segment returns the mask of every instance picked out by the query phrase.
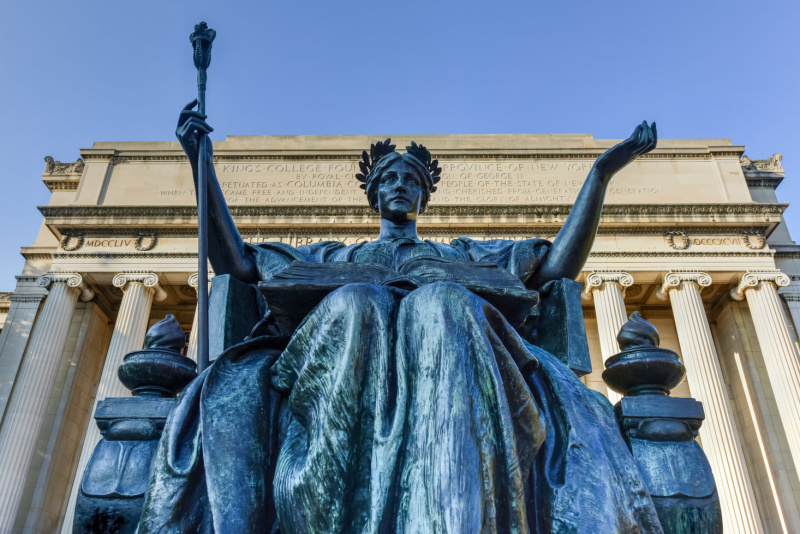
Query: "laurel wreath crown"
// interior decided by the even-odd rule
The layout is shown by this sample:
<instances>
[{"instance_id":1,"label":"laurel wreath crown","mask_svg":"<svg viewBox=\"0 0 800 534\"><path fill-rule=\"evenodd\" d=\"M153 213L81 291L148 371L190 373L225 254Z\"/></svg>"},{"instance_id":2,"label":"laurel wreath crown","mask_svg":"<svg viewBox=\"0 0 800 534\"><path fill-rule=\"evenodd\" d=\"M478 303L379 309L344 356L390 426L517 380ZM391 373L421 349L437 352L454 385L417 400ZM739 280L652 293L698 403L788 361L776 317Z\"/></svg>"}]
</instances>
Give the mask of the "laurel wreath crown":
<instances>
[{"instance_id":1,"label":"laurel wreath crown","mask_svg":"<svg viewBox=\"0 0 800 534\"><path fill-rule=\"evenodd\" d=\"M362 153L362 160L358 162L361 173L356 174L356 179L362 183L358 186L366 192L368 177L381 158L391 153L395 152L396 145L391 144L391 138L388 138L384 141L371 144L369 154L365 149ZM442 170L437 159L433 159L428 149L421 144L416 144L413 140L410 146L406 147L406 152L419 160L429 171L432 181L431 194L437 190L436 184L441 180Z\"/></svg>"}]
</instances>

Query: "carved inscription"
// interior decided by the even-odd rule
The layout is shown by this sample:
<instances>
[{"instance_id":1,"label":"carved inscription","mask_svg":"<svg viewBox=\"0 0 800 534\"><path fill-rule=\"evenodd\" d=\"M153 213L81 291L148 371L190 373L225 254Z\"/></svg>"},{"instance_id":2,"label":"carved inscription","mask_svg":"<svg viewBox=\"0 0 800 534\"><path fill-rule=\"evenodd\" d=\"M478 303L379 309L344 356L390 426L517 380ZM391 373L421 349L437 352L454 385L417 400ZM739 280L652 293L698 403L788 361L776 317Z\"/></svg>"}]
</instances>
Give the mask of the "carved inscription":
<instances>
[{"instance_id":1,"label":"carved inscription","mask_svg":"<svg viewBox=\"0 0 800 534\"><path fill-rule=\"evenodd\" d=\"M443 172L438 191L432 201L437 204L566 204L574 201L592 165L591 161L532 160L510 160L446 161L442 163ZM311 162L282 162L218 163L216 167L219 181L228 204L327 205L364 205L364 195L353 175L358 171L356 161L320 161ZM628 202L658 201L658 196L664 193L664 187L657 185L634 186L615 180L608 189L609 198ZM165 187L158 192L161 197L194 197L193 189L171 189Z\"/></svg>"},{"instance_id":2,"label":"carved inscription","mask_svg":"<svg viewBox=\"0 0 800 534\"><path fill-rule=\"evenodd\" d=\"M301 236L264 236L260 237L254 236L243 236L243 240L248 243L277 242L285 243L294 246L306 245L326 241L333 241L340 242L346 245L362 242L374 241L376 237L375 233L370 235L352 236L327 236L313 235L309 236L305 235ZM485 239L505 239L515 241L533 238L542 238L552 241L555 237L554 235L544 236L536 236L530 235L496 236L467 236L478 240ZM464 236L460 234L448 234L431 236L423 235L421 239L428 239L432 241L447 243L453 240Z\"/></svg>"},{"instance_id":3,"label":"carved inscription","mask_svg":"<svg viewBox=\"0 0 800 534\"><path fill-rule=\"evenodd\" d=\"M132 247L136 241L136 239L121 238L99 239L90 238L85 240L84 247L101 248L125 248Z\"/></svg>"}]
</instances>

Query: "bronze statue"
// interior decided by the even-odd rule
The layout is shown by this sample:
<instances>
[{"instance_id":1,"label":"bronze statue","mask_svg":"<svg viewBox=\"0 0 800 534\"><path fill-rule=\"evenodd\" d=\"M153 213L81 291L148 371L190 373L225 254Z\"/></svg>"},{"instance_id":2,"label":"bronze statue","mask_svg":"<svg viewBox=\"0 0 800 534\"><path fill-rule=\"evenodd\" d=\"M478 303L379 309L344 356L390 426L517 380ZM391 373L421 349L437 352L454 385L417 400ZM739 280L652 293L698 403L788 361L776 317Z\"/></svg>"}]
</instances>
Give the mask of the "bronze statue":
<instances>
[{"instance_id":1,"label":"bronze statue","mask_svg":"<svg viewBox=\"0 0 800 534\"><path fill-rule=\"evenodd\" d=\"M266 328L255 329L249 340L231 348L186 389L168 421L152 473L139 532L267 532L274 527L283 532L662 532L656 512L607 402L586 388L566 365L518 333L519 322L489 303L471 269L494 264L498 281L509 275L521 286L509 309L530 311L535 301L525 301L525 294L579 274L592 247L608 184L616 172L657 145L656 126L642 122L629 138L604 153L595 162L567 220L553 243L539 239L521 241L456 239L450 244L419 240L416 224L439 180L441 171L424 146L413 144L401 155L387 139L364 154L359 177L371 207L381 214L381 230L377 240L348 246L332 241L294 248L282 243L245 244L233 222L214 171L210 142L205 161L198 161L199 145L211 129L194 101L181 111L177 131L197 183L198 169L204 165L208 178L209 258L218 278L225 275L246 284L261 284L264 294L293 287L302 301L302 285L285 285L288 270L307 264L369 264L402 271L411 259L441 263L421 265L418 278L366 283L361 272L337 284L295 322L279 323L269 295Z\"/></svg>"}]
</instances>

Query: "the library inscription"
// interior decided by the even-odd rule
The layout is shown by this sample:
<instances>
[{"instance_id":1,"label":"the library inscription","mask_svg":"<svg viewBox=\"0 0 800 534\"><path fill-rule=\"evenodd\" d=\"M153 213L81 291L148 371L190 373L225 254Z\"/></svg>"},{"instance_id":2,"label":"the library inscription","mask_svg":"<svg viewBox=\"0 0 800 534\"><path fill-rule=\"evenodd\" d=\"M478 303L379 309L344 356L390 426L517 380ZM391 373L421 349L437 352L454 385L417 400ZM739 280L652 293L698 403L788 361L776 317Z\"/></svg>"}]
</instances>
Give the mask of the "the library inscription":
<instances>
[{"instance_id":1,"label":"the library inscription","mask_svg":"<svg viewBox=\"0 0 800 534\"><path fill-rule=\"evenodd\" d=\"M481 161L448 161L442 163L443 172L438 191L432 201L437 204L566 204L574 201L592 165L589 161L491 160ZM246 163L217 163L216 167L221 188L229 204L328 205L364 205L364 195L353 175L358 171L356 161L319 161L310 163L274 162ZM665 189L658 185L640 186L617 179L608 189L609 200L639 202L656 199ZM194 196L194 190L165 188L160 190L161 197Z\"/></svg>"}]
</instances>

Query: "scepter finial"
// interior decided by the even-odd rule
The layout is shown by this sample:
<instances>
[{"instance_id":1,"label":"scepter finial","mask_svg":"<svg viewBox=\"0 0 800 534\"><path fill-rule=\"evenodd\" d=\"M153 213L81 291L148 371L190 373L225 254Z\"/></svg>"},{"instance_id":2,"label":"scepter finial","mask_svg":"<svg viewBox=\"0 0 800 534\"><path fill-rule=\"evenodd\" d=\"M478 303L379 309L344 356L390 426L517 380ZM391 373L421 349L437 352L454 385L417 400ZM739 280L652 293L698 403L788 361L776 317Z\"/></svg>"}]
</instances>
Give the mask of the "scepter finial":
<instances>
[{"instance_id":1,"label":"scepter finial","mask_svg":"<svg viewBox=\"0 0 800 534\"><path fill-rule=\"evenodd\" d=\"M216 36L216 31L209 28L206 22L201 22L195 26L194 32L190 35L190 39L194 52L193 56L194 64L198 71L197 77L198 95L198 111L205 115L205 98L206 82L207 78L206 71L210 64L212 43Z\"/></svg>"}]
</instances>

